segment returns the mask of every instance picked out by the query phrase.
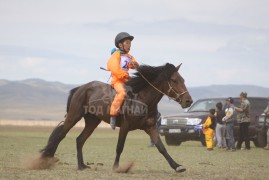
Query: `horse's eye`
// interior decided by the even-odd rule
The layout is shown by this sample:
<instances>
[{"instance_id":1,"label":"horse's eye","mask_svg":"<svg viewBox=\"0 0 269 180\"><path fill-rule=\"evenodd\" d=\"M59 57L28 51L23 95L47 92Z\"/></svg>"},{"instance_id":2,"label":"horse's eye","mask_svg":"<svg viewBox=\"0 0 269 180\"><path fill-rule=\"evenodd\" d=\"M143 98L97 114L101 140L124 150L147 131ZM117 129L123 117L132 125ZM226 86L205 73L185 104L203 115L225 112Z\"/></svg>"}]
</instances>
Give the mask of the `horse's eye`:
<instances>
[{"instance_id":1,"label":"horse's eye","mask_svg":"<svg viewBox=\"0 0 269 180\"><path fill-rule=\"evenodd\" d=\"M174 83L177 83L177 80L173 79L170 80Z\"/></svg>"}]
</instances>

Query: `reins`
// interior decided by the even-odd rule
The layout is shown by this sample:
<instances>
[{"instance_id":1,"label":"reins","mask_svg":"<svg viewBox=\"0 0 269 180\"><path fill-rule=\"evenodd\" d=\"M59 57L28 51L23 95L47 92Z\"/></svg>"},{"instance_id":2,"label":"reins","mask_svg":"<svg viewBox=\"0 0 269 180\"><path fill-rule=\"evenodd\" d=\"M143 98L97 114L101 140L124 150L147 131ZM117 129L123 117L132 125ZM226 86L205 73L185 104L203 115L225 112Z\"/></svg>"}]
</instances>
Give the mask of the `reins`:
<instances>
[{"instance_id":1,"label":"reins","mask_svg":"<svg viewBox=\"0 0 269 180\"><path fill-rule=\"evenodd\" d=\"M162 94L166 96L170 99L174 99L173 100L177 101L177 99L181 100L179 102L180 104L182 100L180 99L180 95L181 96L186 93L189 91L185 91L181 93L180 94L176 92L170 84L168 81L169 89L167 93L167 94L163 92L156 87L150 82L146 79L148 78L145 78L143 74L137 70L137 67L136 69L137 71L146 82L157 91ZM169 94L172 90L176 95L176 98L169 96Z\"/></svg>"}]
</instances>

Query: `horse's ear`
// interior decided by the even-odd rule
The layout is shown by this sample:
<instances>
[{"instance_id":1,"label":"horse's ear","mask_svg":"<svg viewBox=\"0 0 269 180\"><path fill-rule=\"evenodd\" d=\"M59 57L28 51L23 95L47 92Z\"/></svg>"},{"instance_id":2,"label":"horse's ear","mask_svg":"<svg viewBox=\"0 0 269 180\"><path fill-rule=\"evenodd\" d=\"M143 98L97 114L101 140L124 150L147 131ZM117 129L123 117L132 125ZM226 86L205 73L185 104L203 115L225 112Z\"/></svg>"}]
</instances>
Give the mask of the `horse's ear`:
<instances>
[{"instance_id":1,"label":"horse's ear","mask_svg":"<svg viewBox=\"0 0 269 180\"><path fill-rule=\"evenodd\" d=\"M176 67L177 72L178 71L182 64L182 63Z\"/></svg>"}]
</instances>

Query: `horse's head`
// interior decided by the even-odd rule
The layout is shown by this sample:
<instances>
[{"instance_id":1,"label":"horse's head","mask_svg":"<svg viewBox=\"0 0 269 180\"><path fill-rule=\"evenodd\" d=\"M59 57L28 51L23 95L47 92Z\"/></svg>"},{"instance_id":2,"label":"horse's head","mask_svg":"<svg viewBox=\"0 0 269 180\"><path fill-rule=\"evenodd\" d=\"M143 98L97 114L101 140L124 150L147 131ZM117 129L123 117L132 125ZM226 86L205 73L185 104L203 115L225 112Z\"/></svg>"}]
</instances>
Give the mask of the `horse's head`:
<instances>
[{"instance_id":1,"label":"horse's head","mask_svg":"<svg viewBox=\"0 0 269 180\"><path fill-rule=\"evenodd\" d=\"M185 108L190 107L193 101L185 85L184 80L178 71L181 65L180 63L180 65L176 67L176 69L177 71L173 73L168 81L168 84L166 90L166 94L180 104L181 104L182 108Z\"/></svg>"},{"instance_id":2,"label":"horse's head","mask_svg":"<svg viewBox=\"0 0 269 180\"><path fill-rule=\"evenodd\" d=\"M155 89L154 92L158 92L163 95L166 95L181 104L182 108L186 108L190 106L193 102L191 97L188 92L184 83L184 80L178 72L179 68L180 68L181 64L180 65L176 67L170 63L166 63L164 66L160 66L152 67L154 66L142 65L138 67L136 74L135 72L134 76L125 84L131 87L134 93L138 93L146 87L149 86L153 87Z\"/></svg>"}]
</instances>

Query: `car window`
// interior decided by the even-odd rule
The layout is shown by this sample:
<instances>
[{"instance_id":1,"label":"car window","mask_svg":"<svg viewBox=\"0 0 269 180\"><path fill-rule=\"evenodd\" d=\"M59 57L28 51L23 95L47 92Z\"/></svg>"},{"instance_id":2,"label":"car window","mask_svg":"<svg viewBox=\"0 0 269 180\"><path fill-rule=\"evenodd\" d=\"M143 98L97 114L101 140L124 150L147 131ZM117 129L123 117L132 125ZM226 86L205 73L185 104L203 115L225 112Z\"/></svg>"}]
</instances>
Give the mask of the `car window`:
<instances>
[{"instance_id":1,"label":"car window","mask_svg":"<svg viewBox=\"0 0 269 180\"><path fill-rule=\"evenodd\" d=\"M214 108L215 110L217 102L221 102L223 105L223 109L227 108L226 107L226 103L225 99L221 98L216 98L218 99L201 99L197 101L191 106L187 112L207 112L210 110L208 109ZM268 103L267 99L265 98L249 98L251 111L253 111L259 114L260 113L265 109ZM240 107L240 99L238 98L234 98L234 104L236 107Z\"/></svg>"},{"instance_id":2,"label":"car window","mask_svg":"<svg viewBox=\"0 0 269 180\"><path fill-rule=\"evenodd\" d=\"M224 106L225 101L222 99L215 99L211 100L210 99L206 100L200 100L198 101L194 104L193 105L188 111L189 112L208 112L210 108L211 110L212 108L214 109L216 108L216 104L219 102L221 102Z\"/></svg>"},{"instance_id":3,"label":"car window","mask_svg":"<svg viewBox=\"0 0 269 180\"><path fill-rule=\"evenodd\" d=\"M250 106L252 110L256 111L260 111L265 109L267 105L267 101L264 97L264 99L252 98L254 99L250 98L249 100L251 105L252 106Z\"/></svg>"}]
</instances>

